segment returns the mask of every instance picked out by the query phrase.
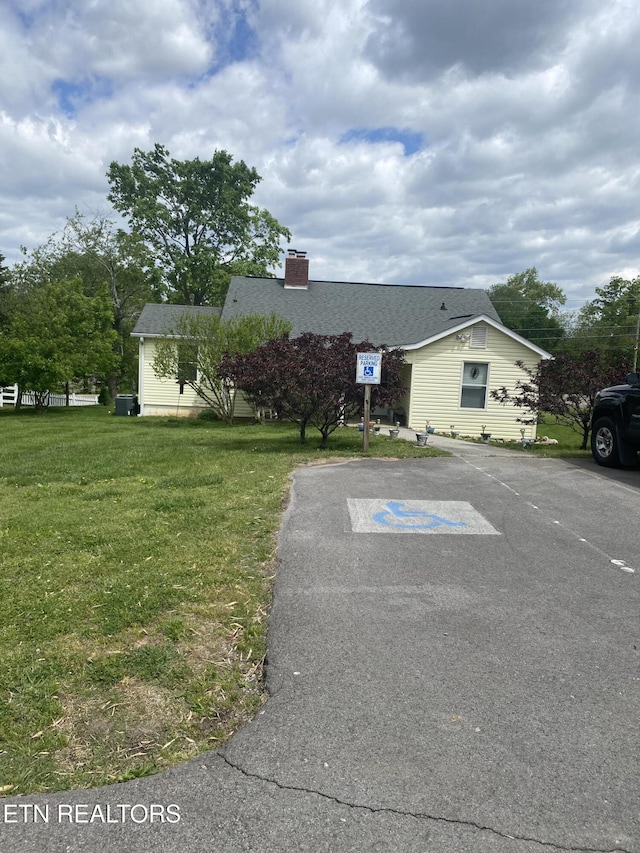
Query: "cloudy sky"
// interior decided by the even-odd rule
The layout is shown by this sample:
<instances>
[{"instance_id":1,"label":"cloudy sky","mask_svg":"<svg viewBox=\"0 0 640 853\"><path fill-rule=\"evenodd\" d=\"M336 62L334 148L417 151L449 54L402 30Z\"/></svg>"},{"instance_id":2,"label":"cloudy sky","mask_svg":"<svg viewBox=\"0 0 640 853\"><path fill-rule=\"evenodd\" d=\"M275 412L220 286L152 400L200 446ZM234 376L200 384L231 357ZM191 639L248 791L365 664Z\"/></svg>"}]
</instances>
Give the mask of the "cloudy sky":
<instances>
[{"instance_id":1,"label":"cloudy sky","mask_svg":"<svg viewBox=\"0 0 640 853\"><path fill-rule=\"evenodd\" d=\"M640 4L633 0L343 0L5 0L0 6L0 251L12 264L22 244L33 250L75 213L110 215L105 174L111 160L129 163L134 147L148 150L159 141L177 158L208 157L219 147L256 168L263 178L255 199L293 232L291 247L309 252L312 278L437 285L488 286L535 265L542 279L557 282L569 296L567 308L576 309L613 275L635 277L640 271Z\"/></svg>"}]
</instances>

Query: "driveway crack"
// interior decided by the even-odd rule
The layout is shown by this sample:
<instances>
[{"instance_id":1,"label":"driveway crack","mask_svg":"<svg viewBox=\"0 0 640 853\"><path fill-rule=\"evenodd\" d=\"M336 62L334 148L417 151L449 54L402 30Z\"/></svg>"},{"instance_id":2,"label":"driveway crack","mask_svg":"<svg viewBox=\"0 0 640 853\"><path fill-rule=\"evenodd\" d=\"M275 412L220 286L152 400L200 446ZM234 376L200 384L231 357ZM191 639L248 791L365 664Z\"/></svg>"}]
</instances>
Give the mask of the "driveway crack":
<instances>
[{"instance_id":1,"label":"driveway crack","mask_svg":"<svg viewBox=\"0 0 640 853\"><path fill-rule=\"evenodd\" d=\"M602 848L579 846L569 846L528 836L512 834L501 830L472 821L445 817L422 812L416 812L390 807L377 807L359 803L353 803L335 796L316 789L282 783L274 778L251 772L236 764L221 752L215 753L231 768L249 779L260 781L274 786L283 791L289 791L317 796L329 802L356 810L365 811L372 814L388 814L418 820L430 821L443 824L468 828L481 832L489 833L499 838L537 844L544 848L572 853L634 853L624 847Z\"/></svg>"}]
</instances>

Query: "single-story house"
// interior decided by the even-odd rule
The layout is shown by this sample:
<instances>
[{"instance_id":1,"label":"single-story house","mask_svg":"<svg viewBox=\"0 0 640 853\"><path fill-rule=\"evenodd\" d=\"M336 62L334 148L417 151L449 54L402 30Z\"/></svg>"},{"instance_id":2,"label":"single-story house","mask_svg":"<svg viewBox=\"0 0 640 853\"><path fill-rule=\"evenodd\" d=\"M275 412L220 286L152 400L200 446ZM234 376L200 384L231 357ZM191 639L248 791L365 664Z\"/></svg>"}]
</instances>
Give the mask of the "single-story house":
<instances>
[{"instance_id":1,"label":"single-story house","mask_svg":"<svg viewBox=\"0 0 640 853\"><path fill-rule=\"evenodd\" d=\"M167 305L146 305L132 334L140 339L139 384L138 392L141 414L191 413L202 403L187 387L182 396L176 382L158 379L151 368L155 340L165 336L181 311L221 311L222 320L245 315L275 313L291 321L293 337L307 331L323 334L352 333L354 341L369 340L376 346L400 347L406 352L405 383L408 390L392 411L379 411L374 414L390 422L398 418L412 428L423 429L427 422L439 431L475 436L486 430L496 438L520 439L521 424L515 422L520 412L512 406L504 406L491 399L490 390L503 386L512 389L523 374L514 362L519 361L532 368L551 354L503 326L485 290L459 287L415 286L310 280L309 261L303 252L291 251L285 261L285 278L232 277L223 309ZM249 415L248 407L240 400L237 416ZM528 437L536 427L527 427Z\"/></svg>"},{"instance_id":2,"label":"single-story house","mask_svg":"<svg viewBox=\"0 0 640 853\"><path fill-rule=\"evenodd\" d=\"M203 307L148 303L144 307L131 334L139 338L138 387L138 400L140 415L190 415L203 408L204 404L188 385L181 386L177 379L160 378L153 370L155 351L158 340L167 338L168 330L175 328L178 321L184 314L203 313L220 316L222 309L218 307Z\"/></svg>"}]
</instances>

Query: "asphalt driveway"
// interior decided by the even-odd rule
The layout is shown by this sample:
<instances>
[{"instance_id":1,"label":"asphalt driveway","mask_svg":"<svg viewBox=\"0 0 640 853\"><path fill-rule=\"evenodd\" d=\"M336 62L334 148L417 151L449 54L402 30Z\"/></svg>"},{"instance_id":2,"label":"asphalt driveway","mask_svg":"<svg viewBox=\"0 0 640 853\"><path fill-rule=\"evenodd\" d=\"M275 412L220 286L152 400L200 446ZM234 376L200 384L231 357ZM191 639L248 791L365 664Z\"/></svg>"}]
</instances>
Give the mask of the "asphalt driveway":
<instances>
[{"instance_id":1,"label":"asphalt driveway","mask_svg":"<svg viewBox=\"0 0 640 853\"><path fill-rule=\"evenodd\" d=\"M640 853L640 595L639 488L565 462L504 454L403 461L368 460L298 470L279 540L279 566L270 628L267 676L271 697L264 710L219 753L211 753L160 776L103 789L24 800L0 822L0 853L47 851L179 851L183 853L235 853L239 851L412 851L629 851Z\"/></svg>"}]
</instances>

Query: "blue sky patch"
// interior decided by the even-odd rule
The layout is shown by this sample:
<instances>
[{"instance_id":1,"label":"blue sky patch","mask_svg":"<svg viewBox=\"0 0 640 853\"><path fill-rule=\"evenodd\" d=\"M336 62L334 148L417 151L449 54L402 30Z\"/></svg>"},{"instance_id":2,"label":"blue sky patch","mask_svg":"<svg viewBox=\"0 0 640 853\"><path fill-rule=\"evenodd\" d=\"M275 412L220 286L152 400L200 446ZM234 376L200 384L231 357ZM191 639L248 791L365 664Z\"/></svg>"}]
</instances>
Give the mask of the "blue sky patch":
<instances>
[{"instance_id":1,"label":"blue sky patch","mask_svg":"<svg viewBox=\"0 0 640 853\"><path fill-rule=\"evenodd\" d=\"M78 82L73 82L58 78L53 81L51 88L52 92L56 98L60 109L69 119L76 119L79 109L99 98L109 97L112 93L112 86L106 78L97 77L89 80L85 79Z\"/></svg>"},{"instance_id":2,"label":"blue sky patch","mask_svg":"<svg viewBox=\"0 0 640 853\"><path fill-rule=\"evenodd\" d=\"M215 37L217 48L217 59L210 73L216 73L228 65L244 61L255 55L258 51L259 40L257 32L252 28L247 18L246 10L235 4L231 7L222 11L220 19L215 28Z\"/></svg>"},{"instance_id":3,"label":"blue sky patch","mask_svg":"<svg viewBox=\"0 0 640 853\"><path fill-rule=\"evenodd\" d=\"M78 102L82 101L85 90L84 86L57 78L52 84L51 88L53 93L56 97L60 108L68 118L75 118L77 114Z\"/></svg>"},{"instance_id":4,"label":"blue sky patch","mask_svg":"<svg viewBox=\"0 0 640 853\"><path fill-rule=\"evenodd\" d=\"M34 14L30 14L22 9L17 3L12 3L10 7L12 11L27 31L30 30L33 25L35 17Z\"/></svg>"},{"instance_id":5,"label":"blue sky patch","mask_svg":"<svg viewBox=\"0 0 640 853\"><path fill-rule=\"evenodd\" d=\"M343 144L353 141L361 141L374 144L382 142L399 142L403 145L405 156L409 156L420 150L423 145L424 139L421 133L393 127L381 127L379 128L356 128L348 131L340 138L339 143Z\"/></svg>"},{"instance_id":6,"label":"blue sky patch","mask_svg":"<svg viewBox=\"0 0 640 853\"><path fill-rule=\"evenodd\" d=\"M258 42L258 38L256 32L248 23L244 10L237 10L233 16L233 22L229 34L227 44L227 48L230 59L234 62L242 62L255 52Z\"/></svg>"}]
</instances>

